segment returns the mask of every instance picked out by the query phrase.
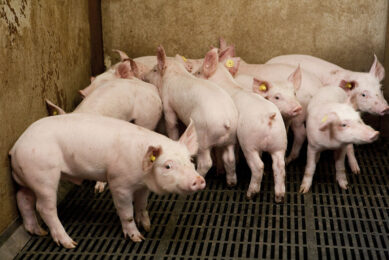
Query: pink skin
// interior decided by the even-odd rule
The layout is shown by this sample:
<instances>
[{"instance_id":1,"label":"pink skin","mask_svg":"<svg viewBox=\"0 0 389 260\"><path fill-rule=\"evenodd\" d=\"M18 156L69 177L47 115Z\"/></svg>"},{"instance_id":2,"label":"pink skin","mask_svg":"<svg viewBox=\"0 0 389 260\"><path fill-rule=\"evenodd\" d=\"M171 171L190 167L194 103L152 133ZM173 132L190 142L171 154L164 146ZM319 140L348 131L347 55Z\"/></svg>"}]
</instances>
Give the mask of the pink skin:
<instances>
[{"instance_id":1,"label":"pink skin","mask_svg":"<svg viewBox=\"0 0 389 260\"><path fill-rule=\"evenodd\" d=\"M348 89L348 95L355 95L357 98L357 106L359 111L382 115L389 113L389 107L383 96L380 83L383 79L385 75L385 70L374 54L374 61L369 72L365 73L361 72L356 72L344 69L336 65L315 57L304 55L285 55L271 59L266 63L282 63L296 66L300 64L302 68L311 72L321 79L324 85L340 85L342 81L353 83L352 89Z\"/></svg>"},{"instance_id":2,"label":"pink skin","mask_svg":"<svg viewBox=\"0 0 389 260\"><path fill-rule=\"evenodd\" d=\"M67 248L73 248L77 245L66 232L57 215L56 200L57 189L60 178L79 184L85 179L103 181L108 181L115 206L121 221L124 235L130 237L135 242L139 242L144 239L136 227L136 222L142 225L146 231L150 230L150 220L146 209L149 190L159 194L173 193L184 194L192 193L205 188L205 180L195 170L194 166L191 162L191 157L197 153L198 146L196 131L192 121L178 142L144 128L116 119L99 116L80 114L68 114L44 118L31 125L16 142L10 152L12 168L12 176L21 187L18 192L17 197L18 206L21 213L26 230L33 234L42 235L48 234L41 227L36 219L35 207L50 230L50 234L55 242Z\"/></svg>"},{"instance_id":3,"label":"pink skin","mask_svg":"<svg viewBox=\"0 0 389 260\"><path fill-rule=\"evenodd\" d=\"M162 102L159 96L158 91L154 85L142 81L133 76L138 74L136 69L133 71L137 64L126 61L118 65L113 72L116 75L114 79L107 80L102 83L76 107L73 113L83 113L103 115L127 121L151 130L155 129L162 115ZM55 110L57 115L65 113L61 108L46 100L50 115ZM95 188L95 192L103 192L106 186L106 182L97 182Z\"/></svg>"},{"instance_id":4,"label":"pink skin","mask_svg":"<svg viewBox=\"0 0 389 260\"><path fill-rule=\"evenodd\" d=\"M163 48L159 46L157 55L158 63L144 78L147 82L150 82L158 87L163 103L167 132L170 138L176 139L178 135L177 120L180 119L184 124L188 124L190 118L192 118L196 127L199 138L199 153L197 159L198 164L197 169L200 174L205 176L212 164L210 149L213 147L221 147L223 151L224 165L227 172L227 183L230 185L236 185L235 158L233 150L236 137L236 127L238 115L234 104L230 96L213 83L208 81L196 78L190 74L182 63L175 60L167 59Z\"/></svg>"},{"instance_id":5,"label":"pink skin","mask_svg":"<svg viewBox=\"0 0 389 260\"><path fill-rule=\"evenodd\" d=\"M347 190L348 183L345 173L344 158L351 144L357 144L370 143L374 141L378 138L379 133L363 123L359 115L352 107L356 105L354 99L349 97L336 86L324 88L317 93L311 101L308 108L307 129L308 142L307 163L303 180L300 188L300 192L305 193L310 189L315 168L320 156L320 152L328 149L335 150L336 178L340 187ZM342 98L339 97L343 94Z\"/></svg>"},{"instance_id":6,"label":"pink skin","mask_svg":"<svg viewBox=\"0 0 389 260\"><path fill-rule=\"evenodd\" d=\"M285 195L285 168L284 157L287 144L285 127L280 113L275 105L258 95L246 91L236 83L228 70L232 68L227 66L225 61L229 59L219 59L217 49L213 49L205 55L204 64L194 75L200 78L207 79L217 84L227 92L232 98L239 113L237 129L239 143L244 153L252 173L251 181L247 193L247 197L251 198L257 193L259 193L263 174L264 165L261 159L262 152L269 152L273 160L273 168L275 184L275 198L276 202L282 202ZM239 66L239 60L235 60L236 66ZM253 82L254 87L258 87L257 82ZM230 67L232 63L228 63Z\"/></svg>"}]
</instances>

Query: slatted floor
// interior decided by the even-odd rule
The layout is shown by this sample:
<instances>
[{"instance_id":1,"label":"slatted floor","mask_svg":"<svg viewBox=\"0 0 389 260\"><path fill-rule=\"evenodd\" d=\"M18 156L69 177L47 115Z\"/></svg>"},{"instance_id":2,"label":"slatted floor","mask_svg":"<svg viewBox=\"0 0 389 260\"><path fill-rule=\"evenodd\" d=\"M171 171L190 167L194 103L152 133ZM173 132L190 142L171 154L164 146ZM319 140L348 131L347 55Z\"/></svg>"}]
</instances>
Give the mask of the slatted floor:
<instances>
[{"instance_id":1,"label":"slatted floor","mask_svg":"<svg viewBox=\"0 0 389 260\"><path fill-rule=\"evenodd\" d=\"M16 258L22 259L263 259L389 259L389 142L380 141L374 144L361 146L355 150L361 169L361 175L348 174L350 186L348 191L341 190L335 182L334 165L331 153L327 152L323 154L318 166L311 191L303 196L297 192L303 175L305 160L305 155L287 167L286 199L284 204L274 204L273 180L270 164L270 157L265 156L265 174L260 195L250 201L244 198L250 174L246 165L239 165L239 187L226 188L224 176L216 176L211 172L207 178L207 189L190 196L181 196L175 195L161 196L151 195L149 201L149 209L152 226L151 231L145 235L146 239L143 243L134 243L129 240L124 240L119 220L116 214L109 191L98 195L93 194L93 183L87 183L74 189L61 204L59 208L59 216L70 236L79 243L77 249L69 250L58 247L49 237L32 237Z\"/></svg>"}]
</instances>

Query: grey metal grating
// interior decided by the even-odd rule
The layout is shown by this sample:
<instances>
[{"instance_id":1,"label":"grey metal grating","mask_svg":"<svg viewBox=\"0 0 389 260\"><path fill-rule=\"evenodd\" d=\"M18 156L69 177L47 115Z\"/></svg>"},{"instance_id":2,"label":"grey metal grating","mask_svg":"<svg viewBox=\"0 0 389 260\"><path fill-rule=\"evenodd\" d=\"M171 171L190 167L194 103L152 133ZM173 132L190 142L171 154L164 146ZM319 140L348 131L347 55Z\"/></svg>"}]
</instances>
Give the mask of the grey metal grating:
<instances>
[{"instance_id":1,"label":"grey metal grating","mask_svg":"<svg viewBox=\"0 0 389 260\"><path fill-rule=\"evenodd\" d=\"M298 194L300 182L304 171L305 155L291 165L287 167L287 196L284 204L274 204L273 180L269 157L265 156L265 173L260 194L251 201L245 199L245 195L250 174L247 165L239 165L239 187L229 188L225 186L224 176L215 176L212 172L207 179L207 187L205 191L189 196L168 195L164 196L150 195L149 208L152 227L143 243L134 243L123 238L119 219L116 214L109 191L98 195L93 194L93 184L87 183L80 188L75 188L59 207L59 215L66 229L72 238L80 244L75 250L68 250L58 247L50 237L32 237L16 258L21 259L189 259L389 259L389 188L388 175L389 169L388 142L383 141L371 145L358 147L356 153L361 169L361 175L348 174L350 188L346 191L341 190L335 181L332 153L324 153L318 165L311 192L305 195Z\"/></svg>"}]
</instances>

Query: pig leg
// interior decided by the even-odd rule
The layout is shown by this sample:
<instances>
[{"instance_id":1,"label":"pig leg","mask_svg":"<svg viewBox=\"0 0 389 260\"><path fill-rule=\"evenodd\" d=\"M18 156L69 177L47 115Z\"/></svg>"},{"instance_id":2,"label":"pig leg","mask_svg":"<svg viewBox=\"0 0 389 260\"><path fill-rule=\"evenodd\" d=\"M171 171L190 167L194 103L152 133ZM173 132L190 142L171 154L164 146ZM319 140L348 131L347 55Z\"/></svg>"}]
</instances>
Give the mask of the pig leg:
<instances>
[{"instance_id":1,"label":"pig leg","mask_svg":"<svg viewBox=\"0 0 389 260\"><path fill-rule=\"evenodd\" d=\"M56 185L51 185L55 182L46 182L44 181L40 182L42 185L34 190L37 200L36 207L42 218L48 227L49 227L50 233L53 239L58 245L62 245L66 248L74 248L78 244L72 240L66 232L58 217L56 204L57 200L57 188L59 180L59 176Z\"/></svg>"},{"instance_id":2,"label":"pig leg","mask_svg":"<svg viewBox=\"0 0 389 260\"><path fill-rule=\"evenodd\" d=\"M276 152L271 154L273 163L272 164L273 172L274 176L275 190L275 201L278 203L283 202L285 194L285 160L284 162L285 151L278 151Z\"/></svg>"},{"instance_id":3,"label":"pig leg","mask_svg":"<svg viewBox=\"0 0 389 260\"><path fill-rule=\"evenodd\" d=\"M320 153L308 144L307 155L307 164L305 168L305 171L302 183L300 187L300 193L307 193L312 185L312 181L313 177L316 167L316 160L319 158L318 153Z\"/></svg>"},{"instance_id":4,"label":"pig leg","mask_svg":"<svg viewBox=\"0 0 389 260\"><path fill-rule=\"evenodd\" d=\"M212 166L212 159L210 153L210 149L206 149L204 150L200 150L197 157L197 171L200 175L204 177Z\"/></svg>"},{"instance_id":5,"label":"pig leg","mask_svg":"<svg viewBox=\"0 0 389 260\"><path fill-rule=\"evenodd\" d=\"M149 215L147 209L147 202L150 191L146 188L143 188L135 192L134 196L134 200L135 216L136 223L142 225L146 232L150 232L150 225L151 227Z\"/></svg>"},{"instance_id":6,"label":"pig leg","mask_svg":"<svg viewBox=\"0 0 389 260\"><path fill-rule=\"evenodd\" d=\"M285 160L286 164L288 164L299 156L300 151L303 144L306 138L306 130L303 122L296 123L292 121L291 127L294 135L294 139L292 149L289 155Z\"/></svg>"},{"instance_id":7,"label":"pig leg","mask_svg":"<svg viewBox=\"0 0 389 260\"><path fill-rule=\"evenodd\" d=\"M222 155L222 151L217 147L215 147L214 150L214 159L216 163L216 174L219 175L224 175L225 173L225 169L223 163Z\"/></svg>"},{"instance_id":8,"label":"pig leg","mask_svg":"<svg viewBox=\"0 0 389 260\"><path fill-rule=\"evenodd\" d=\"M346 147L342 147L334 152L335 163L336 173L336 179L338 183L341 188L347 190L348 186L348 183L345 170L345 164L344 164L346 153L347 148Z\"/></svg>"},{"instance_id":9,"label":"pig leg","mask_svg":"<svg viewBox=\"0 0 389 260\"><path fill-rule=\"evenodd\" d=\"M94 188L95 189L95 193L102 193L104 191L105 187L107 184L106 182L98 182L100 181L96 182L96 184Z\"/></svg>"},{"instance_id":10,"label":"pig leg","mask_svg":"<svg viewBox=\"0 0 389 260\"><path fill-rule=\"evenodd\" d=\"M355 155L353 144L349 144L348 146L347 144L347 152L348 162L351 169L354 174L360 174L360 169L356 158Z\"/></svg>"},{"instance_id":11,"label":"pig leg","mask_svg":"<svg viewBox=\"0 0 389 260\"><path fill-rule=\"evenodd\" d=\"M41 236L44 236L48 234L38 223L35 208L36 198L34 194L30 189L23 187L21 187L17 193L17 204L23 219L23 224L25 228L29 233L34 234Z\"/></svg>"},{"instance_id":12,"label":"pig leg","mask_svg":"<svg viewBox=\"0 0 389 260\"><path fill-rule=\"evenodd\" d=\"M237 183L237 179L235 165L235 156L234 145L232 144L224 148L223 150L222 159L223 157L224 167L225 169L227 174L226 175L227 185L230 186L235 186Z\"/></svg>"},{"instance_id":13,"label":"pig leg","mask_svg":"<svg viewBox=\"0 0 389 260\"><path fill-rule=\"evenodd\" d=\"M167 133L169 137L170 138L174 140L178 140L179 136L179 134L177 124L177 118L176 114L173 110L173 109L166 105L165 104L164 113Z\"/></svg>"},{"instance_id":14,"label":"pig leg","mask_svg":"<svg viewBox=\"0 0 389 260\"><path fill-rule=\"evenodd\" d=\"M251 171L251 175L252 174L248 190L246 195L248 199L250 199L256 194L260 192L262 177L263 177L264 165L259 155L258 151L253 150L249 151L242 148L244 154Z\"/></svg>"},{"instance_id":15,"label":"pig leg","mask_svg":"<svg viewBox=\"0 0 389 260\"><path fill-rule=\"evenodd\" d=\"M123 231L125 239L128 235L132 241L136 242L140 242L145 239L139 231L135 223L134 219L133 198L133 194L131 190L127 187L125 182L121 183L114 183L110 182L111 188L110 188L113 200L118 214L121 221ZM118 182L124 180L118 180L121 178L117 178L116 181Z\"/></svg>"}]
</instances>

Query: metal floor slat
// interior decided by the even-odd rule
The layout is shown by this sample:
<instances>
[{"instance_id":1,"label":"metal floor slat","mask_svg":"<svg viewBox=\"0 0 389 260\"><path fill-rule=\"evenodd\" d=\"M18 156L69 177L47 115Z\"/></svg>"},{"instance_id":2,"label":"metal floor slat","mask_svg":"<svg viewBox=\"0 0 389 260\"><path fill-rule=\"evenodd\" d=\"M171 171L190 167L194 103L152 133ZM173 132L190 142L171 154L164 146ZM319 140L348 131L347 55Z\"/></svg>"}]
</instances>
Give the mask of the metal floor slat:
<instances>
[{"instance_id":1,"label":"metal floor slat","mask_svg":"<svg viewBox=\"0 0 389 260\"><path fill-rule=\"evenodd\" d=\"M149 233L142 232L147 239L141 243L133 243L128 239L124 241L119 219L116 213L109 191L97 195L93 193L93 184L88 182L72 191L59 206L59 216L70 236L79 243L77 249L69 250L58 247L49 236L43 237L32 237L15 259L389 259L389 142L381 140L375 144L356 147L356 154L361 170L361 175L353 175L348 168L348 177L350 188L346 191L340 189L335 180L334 163L330 152L323 153L317 168L311 190L308 194L302 195L298 193L305 166L305 154L287 167L286 198L283 204L274 203L273 179L269 156L264 156L265 172L260 194L252 200L247 200L245 196L250 174L247 165L238 165L238 186L233 188L225 187L225 176L216 176L211 172L207 178L207 187L204 191L188 196L169 195L161 196L151 194L149 200L149 210L152 227Z\"/></svg>"}]
</instances>

